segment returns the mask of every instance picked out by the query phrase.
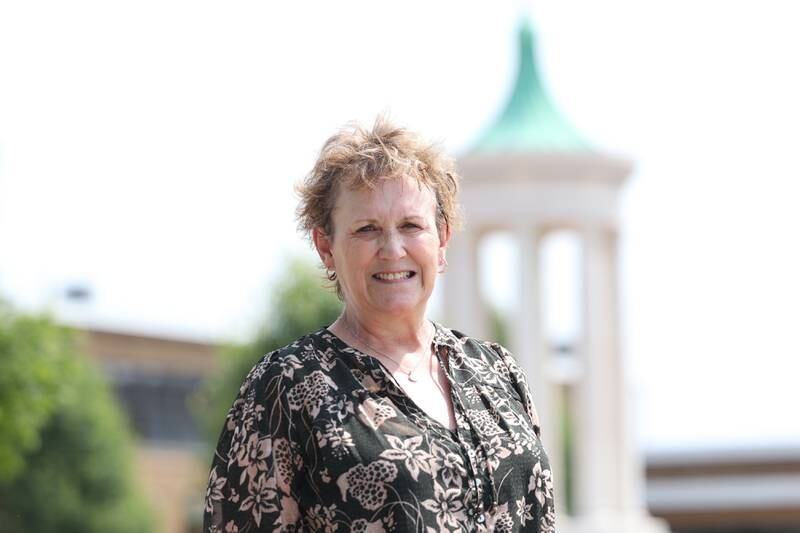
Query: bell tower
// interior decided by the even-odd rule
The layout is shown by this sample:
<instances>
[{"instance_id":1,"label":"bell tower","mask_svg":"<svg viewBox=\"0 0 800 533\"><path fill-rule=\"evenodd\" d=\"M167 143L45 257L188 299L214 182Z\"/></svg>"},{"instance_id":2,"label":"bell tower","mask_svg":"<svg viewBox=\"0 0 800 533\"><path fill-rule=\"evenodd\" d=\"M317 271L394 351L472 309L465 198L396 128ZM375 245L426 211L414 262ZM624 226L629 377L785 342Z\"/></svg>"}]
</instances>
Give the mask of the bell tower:
<instances>
[{"instance_id":1,"label":"bell tower","mask_svg":"<svg viewBox=\"0 0 800 533\"><path fill-rule=\"evenodd\" d=\"M594 151L559 112L546 91L536 63L534 31L529 23L522 23L518 37L518 74L505 108L469 151L457 159L463 180L461 198L466 220L465 230L453 237L448 251L449 271L445 278L444 307L447 323L476 337L489 338L486 308L480 293L478 250L481 240L494 230L512 234L519 253L516 312L509 318L510 348L527 374L542 422L544 443L550 457L556 488L559 533L664 533L668 528L648 515L644 505L642 465L631 440L628 408L632 400L627 394L619 338L618 275L619 195L633 167L629 161ZM567 231L579 247L580 327L568 350L569 371L565 371L564 353L556 353L543 328L541 257L542 244L552 233ZM561 422L570 419L569 431Z\"/></svg>"}]
</instances>

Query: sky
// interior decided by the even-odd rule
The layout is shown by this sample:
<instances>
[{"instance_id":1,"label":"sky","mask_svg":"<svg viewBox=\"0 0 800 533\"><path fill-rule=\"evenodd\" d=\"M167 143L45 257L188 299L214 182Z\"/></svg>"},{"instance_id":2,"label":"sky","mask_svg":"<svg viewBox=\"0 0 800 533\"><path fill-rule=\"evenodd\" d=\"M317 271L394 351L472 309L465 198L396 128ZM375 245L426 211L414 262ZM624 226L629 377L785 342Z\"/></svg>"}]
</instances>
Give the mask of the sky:
<instances>
[{"instance_id":1,"label":"sky","mask_svg":"<svg viewBox=\"0 0 800 533\"><path fill-rule=\"evenodd\" d=\"M800 36L795 28L800 8L792 1L581 2L570 0L528 2L406 2L400 7L372 2L230 3L173 0L44 2L0 2L0 292L22 309L49 310L69 321L125 330L199 339L240 338L250 332L268 307L270 286L292 255L314 256L295 229L293 185L309 170L323 141L348 120L368 121L382 112L438 141L455 156L466 151L502 107L516 72L516 31L522 15L529 12L536 27L540 67L552 97L565 116L598 150L632 160L635 169L623 192L621 257L623 337L639 441L649 450L800 445L800 423L792 407L798 405L800 265L796 234L800 224L800 162L796 145L800 135L800 71L794 67ZM568 334L571 326L568 286L555 301L552 335ZM499 304L513 310L513 285L500 275L488 282ZM77 306L63 299L64 288L75 283L91 287L92 301ZM486 245L499 262L513 260L513 254L500 238ZM570 256L569 242L554 245L555 255ZM554 261L554 286L568 275Z\"/></svg>"}]
</instances>

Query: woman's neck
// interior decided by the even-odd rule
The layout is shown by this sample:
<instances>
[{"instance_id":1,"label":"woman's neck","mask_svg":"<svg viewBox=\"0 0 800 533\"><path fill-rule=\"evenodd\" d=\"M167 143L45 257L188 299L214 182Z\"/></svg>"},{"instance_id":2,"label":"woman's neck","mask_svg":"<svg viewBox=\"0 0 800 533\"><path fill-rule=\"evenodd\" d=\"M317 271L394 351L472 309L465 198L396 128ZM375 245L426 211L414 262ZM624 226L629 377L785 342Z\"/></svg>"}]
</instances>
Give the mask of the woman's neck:
<instances>
[{"instance_id":1,"label":"woman's neck","mask_svg":"<svg viewBox=\"0 0 800 533\"><path fill-rule=\"evenodd\" d=\"M386 320L376 317L371 320L347 307L331 327L334 333L338 335L343 331L350 337L354 337L358 341L391 356L401 356L429 349L434 330L433 324L422 316L417 319L409 320Z\"/></svg>"}]
</instances>

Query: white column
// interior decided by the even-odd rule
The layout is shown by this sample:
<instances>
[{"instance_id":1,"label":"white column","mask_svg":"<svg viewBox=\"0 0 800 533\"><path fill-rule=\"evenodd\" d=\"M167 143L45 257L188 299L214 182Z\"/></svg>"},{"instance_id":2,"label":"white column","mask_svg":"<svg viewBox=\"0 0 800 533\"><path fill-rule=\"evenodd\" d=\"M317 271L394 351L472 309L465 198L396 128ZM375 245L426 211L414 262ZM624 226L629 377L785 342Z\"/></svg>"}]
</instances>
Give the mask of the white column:
<instances>
[{"instance_id":1,"label":"white column","mask_svg":"<svg viewBox=\"0 0 800 533\"><path fill-rule=\"evenodd\" d=\"M662 523L648 517L636 502L641 501L642 494L634 494L641 486L641 473L629 438L624 393L624 374L619 345L617 266L617 236L615 230L607 228L588 228L582 232L584 250L583 259L584 305L583 309L584 337L580 349L586 371L576 387L575 469L576 520L569 532L607 533L668 531Z\"/></svg>"},{"instance_id":2,"label":"white column","mask_svg":"<svg viewBox=\"0 0 800 533\"><path fill-rule=\"evenodd\" d=\"M588 516L611 513L620 508L621 434L619 377L620 367L617 338L615 278L612 272L613 262L608 235L596 229L589 229L582 233L584 298L583 307L584 336L582 345L585 373L577 392L578 418L576 457L577 468L576 505L578 514Z\"/></svg>"},{"instance_id":3,"label":"white column","mask_svg":"<svg viewBox=\"0 0 800 533\"><path fill-rule=\"evenodd\" d=\"M446 326L461 331L470 336L481 339L486 339L488 334L488 325L479 287L479 268L477 252L477 245L479 238L479 232L466 230L453 236L447 250L448 269L445 275L444 298Z\"/></svg>"},{"instance_id":4,"label":"white column","mask_svg":"<svg viewBox=\"0 0 800 533\"><path fill-rule=\"evenodd\" d=\"M541 235L538 229L534 226L523 225L514 229L514 235L519 247L519 304L517 316L512 318L509 325L511 341L510 349L527 376L542 423L549 427L556 423L550 415L547 396L544 392L547 388L544 357L546 353L543 335L540 255Z\"/></svg>"},{"instance_id":5,"label":"white column","mask_svg":"<svg viewBox=\"0 0 800 533\"><path fill-rule=\"evenodd\" d=\"M563 437L561 433L561 422L559 414L560 400L548 374L548 359L550 355L543 329L543 305L541 267L541 247L545 231L533 224L520 224L514 230L514 236L519 248L519 305L517 315L510 320L511 350L527 377L542 426L542 440L547 452L554 478L556 503L557 510L563 510L564 486L560 473L564 471L563 450Z\"/></svg>"}]
</instances>

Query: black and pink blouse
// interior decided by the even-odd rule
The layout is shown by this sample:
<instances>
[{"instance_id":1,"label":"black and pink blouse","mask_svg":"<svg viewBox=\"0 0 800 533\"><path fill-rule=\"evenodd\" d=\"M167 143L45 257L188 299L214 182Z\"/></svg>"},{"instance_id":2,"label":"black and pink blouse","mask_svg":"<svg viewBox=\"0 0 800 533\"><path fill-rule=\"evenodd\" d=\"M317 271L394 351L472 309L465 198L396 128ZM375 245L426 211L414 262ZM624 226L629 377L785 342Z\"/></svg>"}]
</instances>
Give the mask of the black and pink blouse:
<instances>
[{"instance_id":1,"label":"black and pink blouse","mask_svg":"<svg viewBox=\"0 0 800 533\"><path fill-rule=\"evenodd\" d=\"M539 424L525 377L512 356L500 345L473 339L437 324L432 348L449 379L457 427L452 431L431 417L410 399L378 360L347 345L325 328L265 356L249 373L229 413L213 459L206 497L204 527L206 532L319 531L330 532L411 532L478 531L555 533L552 474L539 438Z\"/></svg>"}]
</instances>

